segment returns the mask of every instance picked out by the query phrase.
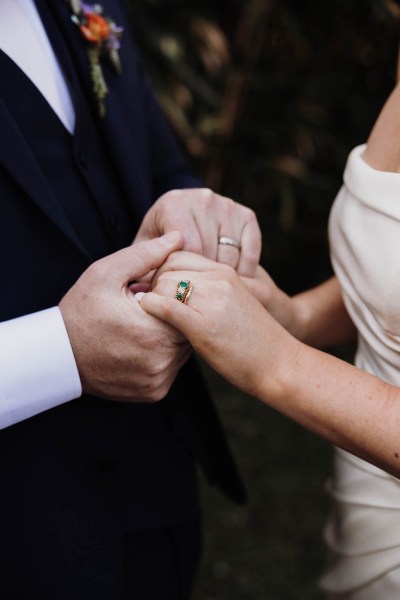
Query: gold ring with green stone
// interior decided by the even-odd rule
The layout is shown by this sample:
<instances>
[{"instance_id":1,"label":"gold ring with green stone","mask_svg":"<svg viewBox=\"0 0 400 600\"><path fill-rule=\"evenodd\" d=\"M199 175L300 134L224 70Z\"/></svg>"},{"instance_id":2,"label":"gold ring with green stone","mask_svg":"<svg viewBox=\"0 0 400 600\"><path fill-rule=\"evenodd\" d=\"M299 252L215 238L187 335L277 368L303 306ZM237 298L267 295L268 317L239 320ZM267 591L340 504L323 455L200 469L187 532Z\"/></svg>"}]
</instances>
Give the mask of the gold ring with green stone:
<instances>
[{"instance_id":1,"label":"gold ring with green stone","mask_svg":"<svg viewBox=\"0 0 400 600\"><path fill-rule=\"evenodd\" d=\"M177 285L176 296L175 296L177 300L185 304L192 291L193 287L190 282L190 280L181 280Z\"/></svg>"}]
</instances>

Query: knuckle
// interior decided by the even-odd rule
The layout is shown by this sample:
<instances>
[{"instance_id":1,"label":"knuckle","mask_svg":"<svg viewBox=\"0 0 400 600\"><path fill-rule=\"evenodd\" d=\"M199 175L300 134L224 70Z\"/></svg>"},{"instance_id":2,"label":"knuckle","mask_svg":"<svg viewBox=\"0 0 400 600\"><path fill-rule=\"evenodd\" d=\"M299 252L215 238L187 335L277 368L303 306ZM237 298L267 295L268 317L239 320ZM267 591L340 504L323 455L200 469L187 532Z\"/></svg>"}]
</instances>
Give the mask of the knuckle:
<instances>
[{"instance_id":1,"label":"knuckle","mask_svg":"<svg viewBox=\"0 0 400 600\"><path fill-rule=\"evenodd\" d=\"M253 221L258 222L257 216L254 210L249 207L243 207L248 221L250 222Z\"/></svg>"},{"instance_id":2,"label":"knuckle","mask_svg":"<svg viewBox=\"0 0 400 600\"><path fill-rule=\"evenodd\" d=\"M200 239L191 239L186 242L185 246L185 250L191 253L196 254L203 255L204 251L203 245Z\"/></svg>"},{"instance_id":3,"label":"knuckle","mask_svg":"<svg viewBox=\"0 0 400 600\"><path fill-rule=\"evenodd\" d=\"M174 203L181 198L182 192L182 190L178 189L172 189L174 190L170 190L164 194L157 200L157 204L160 205L165 205L169 206L172 203Z\"/></svg>"},{"instance_id":4,"label":"knuckle","mask_svg":"<svg viewBox=\"0 0 400 600\"><path fill-rule=\"evenodd\" d=\"M218 259L222 264L235 268L238 262L238 258L237 253L231 252L226 252L226 251L222 253L220 251Z\"/></svg>"},{"instance_id":5,"label":"knuckle","mask_svg":"<svg viewBox=\"0 0 400 600\"><path fill-rule=\"evenodd\" d=\"M169 390L169 386L167 386L163 385L154 390L151 396L150 401L154 403L159 402L164 399L166 395L167 395Z\"/></svg>"},{"instance_id":6,"label":"knuckle","mask_svg":"<svg viewBox=\"0 0 400 600\"><path fill-rule=\"evenodd\" d=\"M241 213L243 217L243 219L246 224L258 224L258 221L256 213L253 209L248 206L241 204L237 204L240 208Z\"/></svg>"},{"instance_id":7,"label":"knuckle","mask_svg":"<svg viewBox=\"0 0 400 600\"><path fill-rule=\"evenodd\" d=\"M144 260L148 257L149 253L147 249L147 245L146 242L140 242L133 246L135 253L135 258L139 258L139 260Z\"/></svg>"},{"instance_id":8,"label":"knuckle","mask_svg":"<svg viewBox=\"0 0 400 600\"><path fill-rule=\"evenodd\" d=\"M261 248L261 244L254 244L250 246L243 250L243 253L245 257L249 262L254 263L258 263L260 256Z\"/></svg>"},{"instance_id":9,"label":"knuckle","mask_svg":"<svg viewBox=\"0 0 400 600\"><path fill-rule=\"evenodd\" d=\"M134 256L135 264L139 270L143 269L147 270L147 267L151 261L152 257L148 249L146 242L139 242L133 246L135 253L135 258Z\"/></svg>"},{"instance_id":10,"label":"knuckle","mask_svg":"<svg viewBox=\"0 0 400 600\"><path fill-rule=\"evenodd\" d=\"M170 254L167 260L167 263L166 268L169 269L165 271L164 274L168 275L168 271L170 272L169 275L171 275L171 272L175 271L177 267L179 267L180 262L181 260L181 256L179 252L175 252L171 254Z\"/></svg>"},{"instance_id":11,"label":"knuckle","mask_svg":"<svg viewBox=\"0 0 400 600\"><path fill-rule=\"evenodd\" d=\"M101 259L96 261L89 266L87 270L87 273L91 279L92 278L96 280L102 280L106 278L108 272L107 263L107 259Z\"/></svg>"},{"instance_id":12,"label":"knuckle","mask_svg":"<svg viewBox=\"0 0 400 600\"><path fill-rule=\"evenodd\" d=\"M229 264L222 264L221 266L221 270L223 274L223 278L221 281L224 283L229 283L231 286L232 282L236 279L236 272L233 266Z\"/></svg>"},{"instance_id":13,"label":"knuckle","mask_svg":"<svg viewBox=\"0 0 400 600\"><path fill-rule=\"evenodd\" d=\"M211 189L206 187L201 189L201 199L204 205L207 209L211 207L215 202L215 199L216 195Z\"/></svg>"},{"instance_id":14,"label":"knuckle","mask_svg":"<svg viewBox=\"0 0 400 600\"><path fill-rule=\"evenodd\" d=\"M155 389L152 387L144 387L142 390L141 396L141 400L146 403L153 403L157 402L162 399Z\"/></svg>"},{"instance_id":15,"label":"knuckle","mask_svg":"<svg viewBox=\"0 0 400 600\"><path fill-rule=\"evenodd\" d=\"M220 293L220 298L224 300L225 300L227 296L231 293L233 278L227 278L223 280L222 280L219 285Z\"/></svg>"},{"instance_id":16,"label":"knuckle","mask_svg":"<svg viewBox=\"0 0 400 600\"><path fill-rule=\"evenodd\" d=\"M150 391L146 396L146 400L150 403L155 403L160 401L164 398L166 394L163 394L160 388L155 388Z\"/></svg>"},{"instance_id":17,"label":"knuckle","mask_svg":"<svg viewBox=\"0 0 400 600\"><path fill-rule=\"evenodd\" d=\"M236 202L232 199L227 197L221 196L221 204L224 210L229 213L238 208L240 208L241 205Z\"/></svg>"},{"instance_id":18,"label":"knuckle","mask_svg":"<svg viewBox=\"0 0 400 600\"><path fill-rule=\"evenodd\" d=\"M169 390L170 386L169 381L163 369L155 369L153 373L149 374L148 381L147 385L145 389L145 397L147 401L152 402L157 402L163 399L167 394Z\"/></svg>"},{"instance_id":19,"label":"knuckle","mask_svg":"<svg viewBox=\"0 0 400 600\"><path fill-rule=\"evenodd\" d=\"M157 281L157 289L159 286L159 284L163 284L171 278L171 273L167 271L165 271L159 274ZM170 267L173 266L173 261L172 256L169 260L169 265Z\"/></svg>"}]
</instances>

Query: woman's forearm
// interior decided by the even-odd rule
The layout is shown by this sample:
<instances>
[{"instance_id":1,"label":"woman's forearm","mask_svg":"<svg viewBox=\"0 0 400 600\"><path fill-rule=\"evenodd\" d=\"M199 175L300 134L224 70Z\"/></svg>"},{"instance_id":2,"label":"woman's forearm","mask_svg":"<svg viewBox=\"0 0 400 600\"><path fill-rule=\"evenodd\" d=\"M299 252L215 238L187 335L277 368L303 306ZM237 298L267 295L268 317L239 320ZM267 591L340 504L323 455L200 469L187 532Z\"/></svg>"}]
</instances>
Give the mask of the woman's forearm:
<instances>
[{"instance_id":1,"label":"woman's forearm","mask_svg":"<svg viewBox=\"0 0 400 600\"><path fill-rule=\"evenodd\" d=\"M356 339L356 330L345 308L340 287L337 278L333 277L320 285L291 297L278 287L265 270L259 266L255 278L243 281L251 292L272 316L296 338L310 345L320 348L350 343Z\"/></svg>"},{"instance_id":2,"label":"woman's forearm","mask_svg":"<svg viewBox=\"0 0 400 600\"><path fill-rule=\"evenodd\" d=\"M293 419L306 428L330 442L386 470L400 478L400 390L365 372L335 357L305 345L293 339L283 346L277 359L274 377L267 373L257 394L262 401Z\"/></svg>"},{"instance_id":3,"label":"woman's forearm","mask_svg":"<svg viewBox=\"0 0 400 600\"><path fill-rule=\"evenodd\" d=\"M296 421L303 426L332 443L400 477L400 389L393 386L327 353L311 347L300 341L270 315L230 268L187 253L176 253L167 260L167 268L156 281L153 292L145 295L141 301L144 310L180 329L195 349L209 365L234 385ZM312 297L320 327L325 317L318 300L318 294L322 294L331 306L329 316L342 312L337 281L331 280ZM176 300L176 284L183 279L189 279L194 289L187 306ZM339 329L338 319L333 320L334 326L341 331L340 340L344 341L346 332L350 332L348 317L342 313L343 322ZM324 338L326 344L340 338L328 326ZM311 314L308 323L317 317ZM307 334L311 338L312 327ZM308 307L312 314L312 303Z\"/></svg>"}]
</instances>

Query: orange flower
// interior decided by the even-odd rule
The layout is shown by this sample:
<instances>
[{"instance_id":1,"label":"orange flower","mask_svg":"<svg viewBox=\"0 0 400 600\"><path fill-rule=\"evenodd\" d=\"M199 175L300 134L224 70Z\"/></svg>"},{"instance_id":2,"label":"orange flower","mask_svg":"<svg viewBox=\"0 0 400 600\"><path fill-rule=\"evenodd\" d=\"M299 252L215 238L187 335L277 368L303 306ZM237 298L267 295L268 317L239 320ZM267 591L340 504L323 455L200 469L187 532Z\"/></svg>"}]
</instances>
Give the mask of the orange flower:
<instances>
[{"instance_id":1,"label":"orange flower","mask_svg":"<svg viewBox=\"0 0 400 600\"><path fill-rule=\"evenodd\" d=\"M82 33L86 40L90 41L88 42L98 43L108 38L110 32L110 28L109 24L105 18L99 14L92 12L90 12L85 15L86 19L86 24L82 24L79 26Z\"/></svg>"}]
</instances>

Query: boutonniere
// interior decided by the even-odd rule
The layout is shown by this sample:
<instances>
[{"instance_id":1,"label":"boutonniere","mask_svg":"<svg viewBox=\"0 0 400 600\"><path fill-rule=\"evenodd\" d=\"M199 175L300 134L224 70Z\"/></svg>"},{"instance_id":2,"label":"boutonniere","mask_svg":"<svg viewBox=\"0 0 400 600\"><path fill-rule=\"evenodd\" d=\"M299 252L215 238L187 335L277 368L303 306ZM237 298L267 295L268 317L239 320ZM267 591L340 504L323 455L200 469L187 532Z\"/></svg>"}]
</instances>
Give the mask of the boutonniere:
<instances>
[{"instance_id":1,"label":"boutonniere","mask_svg":"<svg viewBox=\"0 0 400 600\"><path fill-rule=\"evenodd\" d=\"M120 42L123 30L123 27L118 27L113 20L103 14L103 8L101 4L96 3L91 5L79 0L68 0L72 13L71 17L73 21L79 28L87 47L87 52L90 65L90 74L94 93L98 103L99 113L101 117L105 117L105 99L108 93L108 88L103 73L101 62L103 57L109 60L118 74L121 74L121 64L118 51L121 46Z\"/></svg>"}]
</instances>

